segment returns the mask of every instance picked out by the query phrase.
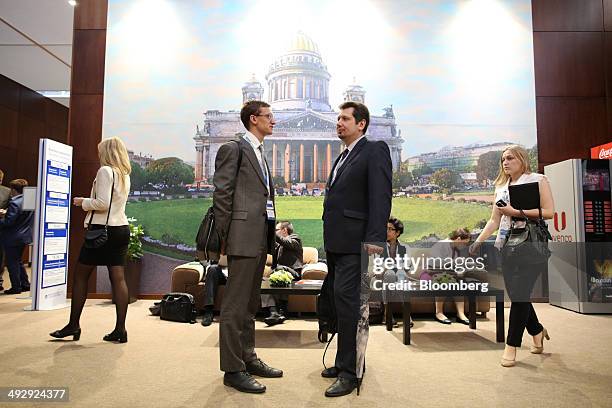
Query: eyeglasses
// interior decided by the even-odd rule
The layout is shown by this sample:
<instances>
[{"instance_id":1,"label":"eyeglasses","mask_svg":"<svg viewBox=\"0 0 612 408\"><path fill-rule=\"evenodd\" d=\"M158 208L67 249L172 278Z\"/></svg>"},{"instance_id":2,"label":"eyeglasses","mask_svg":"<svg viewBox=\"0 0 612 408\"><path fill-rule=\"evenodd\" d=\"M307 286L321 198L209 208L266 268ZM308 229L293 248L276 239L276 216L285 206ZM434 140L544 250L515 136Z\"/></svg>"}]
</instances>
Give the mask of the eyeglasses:
<instances>
[{"instance_id":1,"label":"eyeglasses","mask_svg":"<svg viewBox=\"0 0 612 408\"><path fill-rule=\"evenodd\" d=\"M398 231L393 227L387 227L387 231Z\"/></svg>"},{"instance_id":2,"label":"eyeglasses","mask_svg":"<svg viewBox=\"0 0 612 408\"><path fill-rule=\"evenodd\" d=\"M274 115L271 113L267 113L269 114L262 114L252 115L255 116L262 116L268 118L269 122L270 121L274 120Z\"/></svg>"}]
</instances>

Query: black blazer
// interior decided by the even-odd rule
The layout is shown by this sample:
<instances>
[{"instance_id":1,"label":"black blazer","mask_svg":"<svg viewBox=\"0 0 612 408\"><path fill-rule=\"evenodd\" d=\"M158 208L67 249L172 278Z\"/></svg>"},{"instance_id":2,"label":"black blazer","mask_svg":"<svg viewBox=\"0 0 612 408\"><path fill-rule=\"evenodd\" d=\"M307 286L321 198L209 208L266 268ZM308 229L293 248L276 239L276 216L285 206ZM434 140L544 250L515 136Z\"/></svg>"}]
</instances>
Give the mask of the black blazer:
<instances>
[{"instance_id":1,"label":"black blazer","mask_svg":"<svg viewBox=\"0 0 612 408\"><path fill-rule=\"evenodd\" d=\"M277 246L276 261L278 265L287 266L298 272L301 272L303 265L303 248L301 238L296 234L291 234L286 237L281 237L277 235L275 237Z\"/></svg>"},{"instance_id":2,"label":"black blazer","mask_svg":"<svg viewBox=\"0 0 612 408\"><path fill-rule=\"evenodd\" d=\"M331 177L338 161L337 157L327 182L323 213L324 241L325 250L333 253L354 254L361 253L362 243L369 242L386 243L386 227L391 209L392 187L392 163L388 145L382 141L373 142L363 138L355 146L338 172L334 183L330 185Z\"/></svg>"},{"instance_id":3,"label":"black blazer","mask_svg":"<svg viewBox=\"0 0 612 408\"><path fill-rule=\"evenodd\" d=\"M9 203L5 217L0 218L0 245L8 247L31 244L33 240L33 231L34 211L23 211L23 195L20 194L12 198Z\"/></svg>"}]
</instances>

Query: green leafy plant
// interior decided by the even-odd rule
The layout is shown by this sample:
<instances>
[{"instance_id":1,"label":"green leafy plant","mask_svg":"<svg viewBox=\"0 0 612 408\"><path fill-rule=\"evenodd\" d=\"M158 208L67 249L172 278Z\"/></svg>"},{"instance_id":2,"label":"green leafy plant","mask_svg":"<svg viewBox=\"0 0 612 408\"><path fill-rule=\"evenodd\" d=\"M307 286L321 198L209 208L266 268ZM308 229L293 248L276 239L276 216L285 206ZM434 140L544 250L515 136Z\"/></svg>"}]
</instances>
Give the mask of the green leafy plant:
<instances>
[{"instance_id":1,"label":"green leafy plant","mask_svg":"<svg viewBox=\"0 0 612 408\"><path fill-rule=\"evenodd\" d=\"M456 282L456 280L452 275L445 273L439 273L441 274L436 274L433 278L433 282L441 284L444 283L452 283Z\"/></svg>"},{"instance_id":2,"label":"green leafy plant","mask_svg":"<svg viewBox=\"0 0 612 408\"><path fill-rule=\"evenodd\" d=\"M269 276L269 280L270 286L277 287L286 287L290 285L293 280L292 276L289 272L283 271L275 271Z\"/></svg>"},{"instance_id":3,"label":"green leafy plant","mask_svg":"<svg viewBox=\"0 0 612 408\"><path fill-rule=\"evenodd\" d=\"M142 225L136 224L137 220L136 218L128 218L130 233L130 238L128 246L127 256L128 260L136 261L142 258L143 254L141 238L144 234L144 229Z\"/></svg>"}]
</instances>

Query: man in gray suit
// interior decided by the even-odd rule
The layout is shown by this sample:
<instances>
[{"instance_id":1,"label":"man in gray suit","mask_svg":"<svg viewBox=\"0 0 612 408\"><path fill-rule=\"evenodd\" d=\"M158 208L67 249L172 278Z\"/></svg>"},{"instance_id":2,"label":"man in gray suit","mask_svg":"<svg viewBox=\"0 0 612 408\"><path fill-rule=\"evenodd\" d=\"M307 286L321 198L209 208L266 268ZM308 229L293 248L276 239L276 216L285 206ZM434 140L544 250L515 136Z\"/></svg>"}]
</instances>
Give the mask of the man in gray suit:
<instances>
[{"instance_id":1,"label":"man in gray suit","mask_svg":"<svg viewBox=\"0 0 612 408\"><path fill-rule=\"evenodd\" d=\"M10 201L11 189L7 187L2 185L3 181L4 173L1 169L0 172L0 210L6 210ZM4 290L3 283L3 277L5 265L5 259L4 250L0 246L0 291Z\"/></svg>"},{"instance_id":2,"label":"man in gray suit","mask_svg":"<svg viewBox=\"0 0 612 408\"><path fill-rule=\"evenodd\" d=\"M265 136L272 134L275 121L269 105L261 101L248 101L241 109L240 118L247 131L238 141L230 141L219 148L215 163L213 205L217 228L222 240L222 254L227 254L229 271L221 310L219 336L221 370L225 372L224 384L243 392L262 393L267 389L250 375L269 377L282 377L282 371L268 366L255 354L255 328L254 317L260 306L260 287L267 256L274 248L275 223L274 192L270 172L265 159L263 144Z\"/></svg>"}]
</instances>

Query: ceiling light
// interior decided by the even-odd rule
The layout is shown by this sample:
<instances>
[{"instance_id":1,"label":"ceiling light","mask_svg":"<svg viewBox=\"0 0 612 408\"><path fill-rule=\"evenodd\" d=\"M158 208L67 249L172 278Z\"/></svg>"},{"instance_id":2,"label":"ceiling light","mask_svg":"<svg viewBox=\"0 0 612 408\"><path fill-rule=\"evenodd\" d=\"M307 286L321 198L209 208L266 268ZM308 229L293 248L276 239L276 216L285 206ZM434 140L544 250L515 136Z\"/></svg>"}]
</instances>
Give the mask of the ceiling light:
<instances>
[{"instance_id":1,"label":"ceiling light","mask_svg":"<svg viewBox=\"0 0 612 408\"><path fill-rule=\"evenodd\" d=\"M77 5L77 1L75 0L68 0L68 4L74 7Z\"/></svg>"},{"instance_id":2,"label":"ceiling light","mask_svg":"<svg viewBox=\"0 0 612 408\"><path fill-rule=\"evenodd\" d=\"M39 90L35 92L37 92L42 95L49 98L69 98L70 96L70 91L66 90L54 91L43 90Z\"/></svg>"}]
</instances>

